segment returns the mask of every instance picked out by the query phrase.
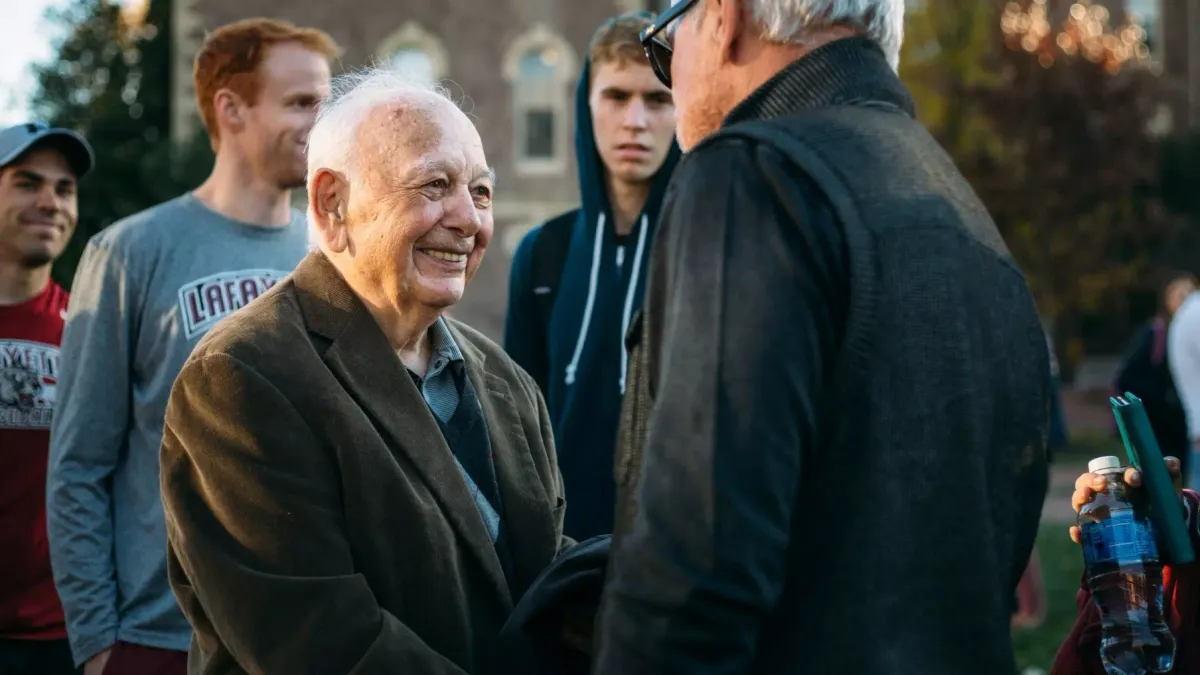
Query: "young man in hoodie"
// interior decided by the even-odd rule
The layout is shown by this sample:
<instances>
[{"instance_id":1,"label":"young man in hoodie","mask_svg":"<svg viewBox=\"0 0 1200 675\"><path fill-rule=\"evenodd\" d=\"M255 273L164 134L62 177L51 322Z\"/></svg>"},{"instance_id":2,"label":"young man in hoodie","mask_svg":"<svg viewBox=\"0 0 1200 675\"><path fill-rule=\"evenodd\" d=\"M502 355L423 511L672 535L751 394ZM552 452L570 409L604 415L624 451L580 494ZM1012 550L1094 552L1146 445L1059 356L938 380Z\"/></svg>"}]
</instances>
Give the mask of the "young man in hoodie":
<instances>
[{"instance_id":1,"label":"young man in hoodie","mask_svg":"<svg viewBox=\"0 0 1200 675\"><path fill-rule=\"evenodd\" d=\"M640 44L639 33L652 22L648 14L628 13L609 19L593 35L576 94L576 148L582 205L531 230L519 244L512 263L504 345L513 359L534 377L547 401L569 507L566 511L564 533L578 540L612 532L615 504L613 473L614 448L627 363L623 339L633 316L641 307L648 256L665 187L680 154L674 139L674 108L670 91L656 78Z\"/></svg>"}]
</instances>

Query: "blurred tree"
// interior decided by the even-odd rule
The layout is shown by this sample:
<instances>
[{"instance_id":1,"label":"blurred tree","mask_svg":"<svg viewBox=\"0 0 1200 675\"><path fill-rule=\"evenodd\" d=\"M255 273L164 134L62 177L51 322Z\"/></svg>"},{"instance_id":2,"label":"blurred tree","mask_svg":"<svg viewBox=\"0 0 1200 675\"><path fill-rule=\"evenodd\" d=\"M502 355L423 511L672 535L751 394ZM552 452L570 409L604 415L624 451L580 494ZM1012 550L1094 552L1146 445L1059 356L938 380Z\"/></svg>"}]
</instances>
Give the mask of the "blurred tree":
<instances>
[{"instance_id":1,"label":"blurred tree","mask_svg":"<svg viewBox=\"0 0 1200 675\"><path fill-rule=\"evenodd\" d=\"M122 5L112 0L71 0L64 8L49 11L47 19L59 27L61 36L53 61L35 67L37 86L32 98L36 116L54 125L75 129L87 138L96 152L97 167L80 185L80 220L75 237L55 266L54 277L68 289L86 240L114 221L172 197L202 181L211 166L212 156L206 141L200 138L182 148L173 147L169 134L172 60L171 41L171 0L146 0L147 4Z\"/></svg>"},{"instance_id":2,"label":"blurred tree","mask_svg":"<svg viewBox=\"0 0 1200 675\"><path fill-rule=\"evenodd\" d=\"M999 23L1006 48L995 50L993 67L999 79L971 90L969 100L1004 141L1004 153L980 153L964 162L974 185L994 217L1016 259L1025 270L1042 312L1055 319L1060 347L1077 335L1080 317L1116 303L1142 284L1151 254L1171 238L1179 223L1163 208L1158 136L1153 124L1163 104L1158 80L1146 65L1144 34L1136 25L1111 26L1106 8L1076 3L1061 28L1052 27L1044 0L1011 1Z\"/></svg>"},{"instance_id":3,"label":"blurred tree","mask_svg":"<svg viewBox=\"0 0 1200 675\"><path fill-rule=\"evenodd\" d=\"M900 74L913 94L919 118L948 151L957 156L972 155L982 148L999 151L998 141L983 118L974 111L967 92L997 79L986 60L995 46L995 21L998 13L994 3L953 0L922 0L909 3L906 11L905 38L901 54Z\"/></svg>"}]
</instances>

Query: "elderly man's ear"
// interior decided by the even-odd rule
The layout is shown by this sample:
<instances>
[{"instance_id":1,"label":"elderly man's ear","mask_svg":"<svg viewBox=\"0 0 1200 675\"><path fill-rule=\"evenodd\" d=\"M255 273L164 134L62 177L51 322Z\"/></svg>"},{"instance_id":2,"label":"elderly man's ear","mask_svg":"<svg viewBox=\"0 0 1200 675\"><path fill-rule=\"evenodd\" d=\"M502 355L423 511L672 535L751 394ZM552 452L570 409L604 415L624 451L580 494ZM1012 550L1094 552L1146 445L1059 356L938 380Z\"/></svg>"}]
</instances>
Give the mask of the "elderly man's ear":
<instances>
[{"instance_id":1,"label":"elderly man's ear","mask_svg":"<svg viewBox=\"0 0 1200 675\"><path fill-rule=\"evenodd\" d=\"M347 214L350 184L342 173L322 168L315 173L309 192L310 208L314 215L317 227L322 241L329 251L342 254L349 246Z\"/></svg>"}]
</instances>

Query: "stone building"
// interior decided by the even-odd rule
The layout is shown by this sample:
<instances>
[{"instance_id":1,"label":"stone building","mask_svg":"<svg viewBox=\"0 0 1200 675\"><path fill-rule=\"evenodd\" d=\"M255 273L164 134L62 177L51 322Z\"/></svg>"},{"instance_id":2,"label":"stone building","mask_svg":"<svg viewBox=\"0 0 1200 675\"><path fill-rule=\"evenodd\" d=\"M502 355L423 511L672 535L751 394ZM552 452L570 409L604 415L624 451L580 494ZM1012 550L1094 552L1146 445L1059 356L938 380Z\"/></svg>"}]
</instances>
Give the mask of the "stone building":
<instances>
[{"instance_id":1,"label":"stone building","mask_svg":"<svg viewBox=\"0 0 1200 675\"><path fill-rule=\"evenodd\" d=\"M1176 129L1200 127L1200 0L1125 0L1127 9L1147 17L1146 25L1150 36L1149 42L1152 56L1160 67L1164 82L1171 94L1171 126Z\"/></svg>"},{"instance_id":2,"label":"stone building","mask_svg":"<svg viewBox=\"0 0 1200 675\"><path fill-rule=\"evenodd\" d=\"M495 207L496 234L479 272L454 314L498 340L502 332L510 254L529 226L576 206L578 197L573 149L573 95L588 39L600 22L618 12L633 9L653 9L654 0L511 0L496 3L459 0L436 3L389 0L291 0L175 0L174 11L175 76L172 136L186 139L200 128L191 85L192 60L205 32L228 22L255 16L269 16L327 30L344 48L341 67L347 70L374 62L449 81L452 93L477 123L488 159L498 173Z\"/></svg>"}]
</instances>

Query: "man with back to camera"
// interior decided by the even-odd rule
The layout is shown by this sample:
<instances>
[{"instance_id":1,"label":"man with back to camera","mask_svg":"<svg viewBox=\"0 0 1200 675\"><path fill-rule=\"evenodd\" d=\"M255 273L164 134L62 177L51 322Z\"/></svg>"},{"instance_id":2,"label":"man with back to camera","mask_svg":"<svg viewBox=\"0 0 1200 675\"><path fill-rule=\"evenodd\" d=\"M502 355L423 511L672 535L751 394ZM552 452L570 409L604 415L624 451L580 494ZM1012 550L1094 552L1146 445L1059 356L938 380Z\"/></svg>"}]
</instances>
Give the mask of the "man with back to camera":
<instances>
[{"instance_id":1,"label":"man with back to camera","mask_svg":"<svg viewBox=\"0 0 1200 675\"><path fill-rule=\"evenodd\" d=\"M613 532L614 512L613 455L626 367L624 336L632 318L641 307L648 259L666 184L680 154L674 139L674 110L670 91L655 77L640 42L640 32L650 25L650 15L629 12L607 20L594 32L576 93L576 146L582 206L536 227L520 242L512 263L504 348L538 383L546 399L554 429L563 477L571 506L566 515L565 534L579 540Z\"/></svg>"},{"instance_id":2,"label":"man with back to camera","mask_svg":"<svg viewBox=\"0 0 1200 675\"><path fill-rule=\"evenodd\" d=\"M290 191L305 184L305 144L319 102L327 93L335 44L324 32L267 19L250 19L221 27L208 36L195 60L194 79L199 109L216 153L214 169L205 183L190 193L118 222L91 239L79 265L63 341L59 402L53 425L48 483L48 526L56 585L63 602L75 662L86 663L86 675L184 673L191 631L168 585L163 516L158 484L158 462L164 411L171 386L189 352L209 328L262 293L291 271L307 250L304 217L289 206Z\"/></svg>"},{"instance_id":3,"label":"man with back to camera","mask_svg":"<svg viewBox=\"0 0 1200 675\"><path fill-rule=\"evenodd\" d=\"M94 156L89 144L75 132L30 122L0 130L0 549L4 572L0 576L0 674L35 673L42 675L75 674L62 608L54 585L46 536L46 473L61 340L69 294L51 279L51 268L73 235L78 219L77 182L93 168Z\"/></svg>"},{"instance_id":4,"label":"man with back to camera","mask_svg":"<svg viewBox=\"0 0 1200 675\"><path fill-rule=\"evenodd\" d=\"M896 74L903 27L903 0L679 0L643 35L654 64L674 92L680 142L687 153L672 178L651 267L642 331L635 335L619 451L645 457L635 518L618 524L596 671L601 675L812 672L824 675L938 673L1010 675L1014 670L1010 630L1013 592L1031 551L1045 493L1049 366L1045 339L1030 292L985 209L945 152L914 118L911 98Z\"/></svg>"}]
</instances>

